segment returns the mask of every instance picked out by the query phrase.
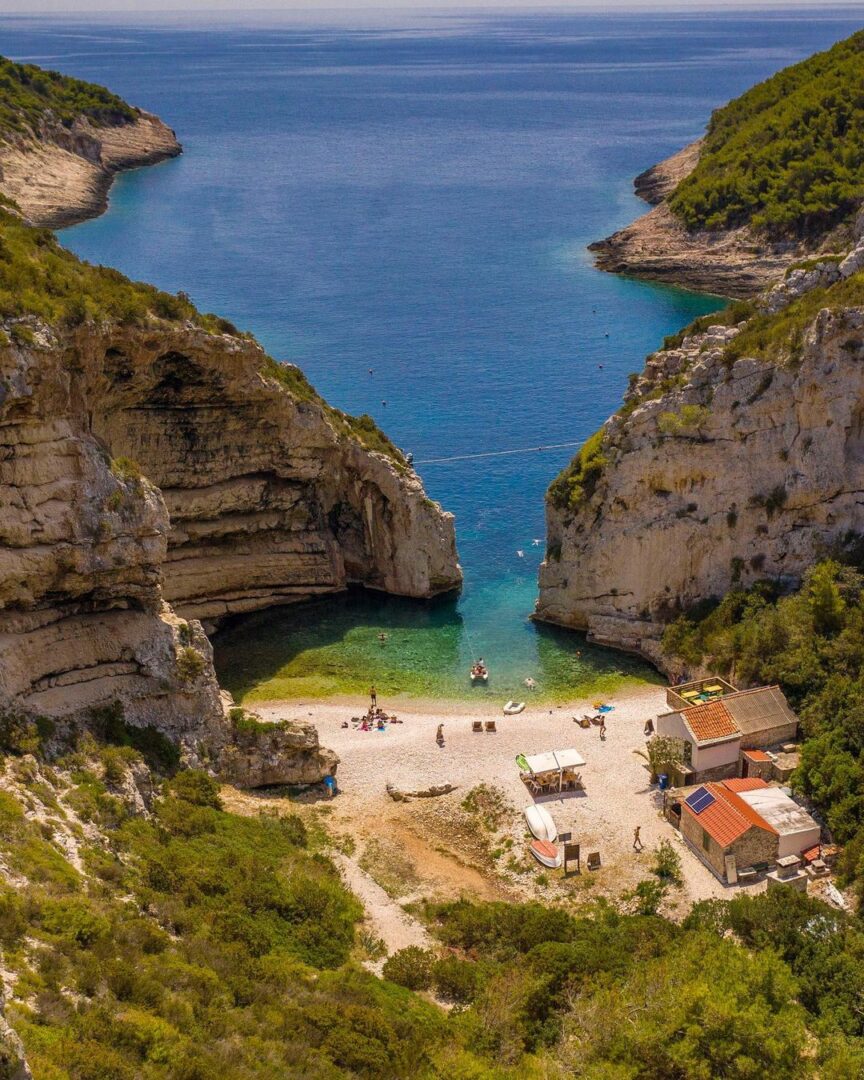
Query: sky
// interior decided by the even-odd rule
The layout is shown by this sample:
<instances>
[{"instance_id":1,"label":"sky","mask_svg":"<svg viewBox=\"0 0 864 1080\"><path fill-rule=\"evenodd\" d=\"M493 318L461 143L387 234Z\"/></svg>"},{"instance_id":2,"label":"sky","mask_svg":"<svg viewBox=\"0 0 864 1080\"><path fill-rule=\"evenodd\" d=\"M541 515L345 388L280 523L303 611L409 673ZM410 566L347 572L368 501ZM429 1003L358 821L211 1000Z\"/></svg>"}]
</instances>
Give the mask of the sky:
<instances>
[{"instance_id":1,"label":"sky","mask_svg":"<svg viewBox=\"0 0 864 1080\"><path fill-rule=\"evenodd\" d=\"M262 12L334 14L338 11L380 13L414 10L511 11L577 10L612 12L667 10L692 11L700 10L783 9L814 7L835 7L864 8L863 0L831 0L824 4L808 0L557 0L433 0L395 0L389 3L378 0L334 0L319 5L306 0L244 0L238 5L237 0L73 0L0 0L0 14L84 14L90 12L119 12L145 15L163 12L182 13L217 11L221 13L230 12L240 18L248 11Z\"/></svg>"}]
</instances>

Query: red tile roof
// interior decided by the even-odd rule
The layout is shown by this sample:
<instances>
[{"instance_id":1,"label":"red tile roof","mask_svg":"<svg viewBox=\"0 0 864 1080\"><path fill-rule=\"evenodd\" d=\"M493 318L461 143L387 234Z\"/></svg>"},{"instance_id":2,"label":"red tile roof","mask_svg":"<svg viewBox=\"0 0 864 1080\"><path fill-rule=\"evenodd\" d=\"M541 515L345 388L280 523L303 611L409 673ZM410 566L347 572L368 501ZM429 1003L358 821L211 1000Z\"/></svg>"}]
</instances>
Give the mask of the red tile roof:
<instances>
[{"instance_id":1,"label":"red tile roof","mask_svg":"<svg viewBox=\"0 0 864 1080\"><path fill-rule=\"evenodd\" d=\"M772 760L770 755L766 752L762 750L753 749L743 750L744 755L750 760L756 762L769 762Z\"/></svg>"},{"instance_id":2,"label":"red tile roof","mask_svg":"<svg viewBox=\"0 0 864 1080\"><path fill-rule=\"evenodd\" d=\"M764 788L769 786L763 779L756 777L749 777L747 778L733 778L722 781L723 786L729 790L735 792L750 791Z\"/></svg>"},{"instance_id":3,"label":"red tile roof","mask_svg":"<svg viewBox=\"0 0 864 1080\"><path fill-rule=\"evenodd\" d=\"M698 743L710 742L716 740L740 735L739 730L722 701L718 700L687 708L681 712L687 726L693 734Z\"/></svg>"},{"instance_id":4,"label":"red tile roof","mask_svg":"<svg viewBox=\"0 0 864 1080\"><path fill-rule=\"evenodd\" d=\"M682 810L696 818L705 831L723 848L727 847L753 827L761 828L765 831L777 834L777 830L767 823L764 819L733 791L719 784L711 783L704 785L716 799L697 816L686 803L682 803Z\"/></svg>"},{"instance_id":5,"label":"red tile roof","mask_svg":"<svg viewBox=\"0 0 864 1080\"><path fill-rule=\"evenodd\" d=\"M821 850L821 845L817 845L812 847L801 853L801 856L804 861L808 863L813 861L818 858L819 858Z\"/></svg>"}]
</instances>

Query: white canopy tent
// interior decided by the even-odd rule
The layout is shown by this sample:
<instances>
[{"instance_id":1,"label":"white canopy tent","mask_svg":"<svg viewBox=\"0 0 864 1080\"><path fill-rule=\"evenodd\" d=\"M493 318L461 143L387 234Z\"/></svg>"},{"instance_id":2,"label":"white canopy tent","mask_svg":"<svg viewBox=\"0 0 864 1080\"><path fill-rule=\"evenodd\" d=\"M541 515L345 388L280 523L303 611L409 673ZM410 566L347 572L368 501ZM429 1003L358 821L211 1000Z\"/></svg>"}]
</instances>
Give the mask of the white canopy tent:
<instances>
[{"instance_id":1,"label":"white canopy tent","mask_svg":"<svg viewBox=\"0 0 864 1080\"><path fill-rule=\"evenodd\" d=\"M554 772L558 773L560 791L563 781L563 770L583 766L587 763L573 747L526 756L525 759L531 772L534 776Z\"/></svg>"}]
</instances>

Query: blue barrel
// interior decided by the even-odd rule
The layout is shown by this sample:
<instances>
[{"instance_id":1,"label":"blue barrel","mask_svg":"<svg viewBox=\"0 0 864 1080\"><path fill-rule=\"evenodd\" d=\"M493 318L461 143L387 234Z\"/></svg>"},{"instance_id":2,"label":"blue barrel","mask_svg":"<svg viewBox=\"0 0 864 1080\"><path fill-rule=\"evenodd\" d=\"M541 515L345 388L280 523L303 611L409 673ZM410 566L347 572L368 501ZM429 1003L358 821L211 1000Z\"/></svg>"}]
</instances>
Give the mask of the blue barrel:
<instances>
[{"instance_id":1,"label":"blue barrel","mask_svg":"<svg viewBox=\"0 0 864 1080\"><path fill-rule=\"evenodd\" d=\"M659 774L658 779L659 789L664 792L669 786L669 778L667 774Z\"/></svg>"}]
</instances>

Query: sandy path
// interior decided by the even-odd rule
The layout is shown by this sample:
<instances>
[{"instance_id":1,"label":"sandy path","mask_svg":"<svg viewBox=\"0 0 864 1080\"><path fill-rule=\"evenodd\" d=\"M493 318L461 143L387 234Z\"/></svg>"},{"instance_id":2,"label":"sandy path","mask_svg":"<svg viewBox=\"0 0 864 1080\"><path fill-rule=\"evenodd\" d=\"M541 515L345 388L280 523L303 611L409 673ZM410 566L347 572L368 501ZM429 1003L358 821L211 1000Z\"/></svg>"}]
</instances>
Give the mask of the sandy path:
<instances>
[{"instance_id":1,"label":"sandy path","mask_svg":"<svg viewBox=\"0 0 864 1080\"><path fill-rule=\"evenodd\" d=\"M389 954L408 946L430 947L430 939L423 925L406 911L394 900L366 873L359 866L355 860L342 854L336 854L333 859L341 871L346 884L364 905L370 930L385 943Z\"/></svg>"}]
</instances>

